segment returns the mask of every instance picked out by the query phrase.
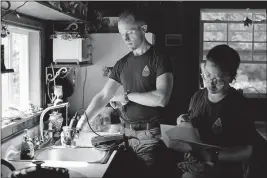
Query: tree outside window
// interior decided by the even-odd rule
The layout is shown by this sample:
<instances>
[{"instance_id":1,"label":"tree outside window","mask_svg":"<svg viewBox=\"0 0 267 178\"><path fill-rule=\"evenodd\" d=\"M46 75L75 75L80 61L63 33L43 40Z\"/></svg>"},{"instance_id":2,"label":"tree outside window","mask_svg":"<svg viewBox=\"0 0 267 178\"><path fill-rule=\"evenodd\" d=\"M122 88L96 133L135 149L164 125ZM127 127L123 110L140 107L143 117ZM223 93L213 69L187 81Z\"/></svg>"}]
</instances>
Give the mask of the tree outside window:
<instances>
[{"instance_id":1,"label":"tree outside window","mask_svg":"<svg viewBox=\"0 0 267 178\"><path fill-rule=\"evenodd\" d=\"M257 96L266 97L266 67L267 61L266 52L266 10L225 10L203 9L201 12L201 35L202 39L201 44L201 55L200 62L203 63L207 52L213 47L220 44L227 44L237 50L241 58L241 62L236 79L231 85L238 89L242 89L245 95L255 96L256 93ZM253 21L251 25L245 27L243 22L246 17L250 18Z\"/></svg>"}]
</instances>

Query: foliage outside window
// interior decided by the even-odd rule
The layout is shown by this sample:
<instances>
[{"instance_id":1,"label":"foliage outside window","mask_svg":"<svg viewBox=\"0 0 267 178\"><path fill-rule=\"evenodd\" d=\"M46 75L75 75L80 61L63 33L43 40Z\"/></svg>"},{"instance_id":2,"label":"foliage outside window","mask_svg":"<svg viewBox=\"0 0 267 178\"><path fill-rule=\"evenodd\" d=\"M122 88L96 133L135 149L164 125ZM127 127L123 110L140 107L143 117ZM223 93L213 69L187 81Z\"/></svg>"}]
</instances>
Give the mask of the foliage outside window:
<instances>
[{"instance_id":1,"label":"foliage outside window","mask_svg":"<svg viewBox=\"0 0 267 178\"><path fill-rule=\"evenodd\" d=\"M227 44L237 50L241 58L241 62L236 79L231 85L238 89L243 89L244 94L250 96L256 96L266 97L266 66L267 62L266 51L266 14L266 10L223 10L203 9L201 12L201 55L200 62L203 63L206 59L205 57L208 51L213 47L220 44ZM247 17L253 21L251 25L245 26L243 21Z\"/></svg>"},{"instance_id":2,"label":"foliage outside window","mask_svg":"<svg viewBox=\"0 0 267 178\"><path fill-rule=\"evenodd\" d=\"M32 98L30 92L40 93L36 87L36 90L31 90L31 86L34 81L30 81L30 75L32 75L34 70L35 71L39 72L37 65L36 68L31 68L30 65L31 61L30 61L32 52L37 53L39 51L31 51L31 45L36 45L31 43L34 35L39 34L39 31L34 31L16 27L14 26L8 26L10 34L3 38L1 42L4 46L4 61L6 67L14 69L14 73L10 73L2 74L2 104L2 128L6 126L17 122L18 121L28 118L40 110L38 107L34 106L31 100L36 100L36 98ZM33 60L41 60L36 58ZM37 40L37 45L39 42ZM39 98L37 100L41 101Z\"/></svg>"}]
</instances>

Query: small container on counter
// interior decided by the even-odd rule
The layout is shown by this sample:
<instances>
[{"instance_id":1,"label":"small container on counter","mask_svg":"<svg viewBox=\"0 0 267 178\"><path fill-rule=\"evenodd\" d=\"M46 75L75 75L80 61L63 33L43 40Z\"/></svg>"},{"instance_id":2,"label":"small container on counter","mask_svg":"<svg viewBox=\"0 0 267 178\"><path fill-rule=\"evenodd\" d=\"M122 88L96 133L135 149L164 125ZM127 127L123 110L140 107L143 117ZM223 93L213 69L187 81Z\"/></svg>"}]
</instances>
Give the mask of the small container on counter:
<instances>
[{"instance_id":1,"label":"small container on counter","mask_svg":"<svg viewBox=\"0 0 267 178\"><path fill-rule=\"evenodd\" d=\"M21 151L20 156L21 160L26 160L33 159L34 155L34 146L29 136L28 135L28 129L25 129L24 131L23 140L21 146Z\"/></svg>"}]
</instances>

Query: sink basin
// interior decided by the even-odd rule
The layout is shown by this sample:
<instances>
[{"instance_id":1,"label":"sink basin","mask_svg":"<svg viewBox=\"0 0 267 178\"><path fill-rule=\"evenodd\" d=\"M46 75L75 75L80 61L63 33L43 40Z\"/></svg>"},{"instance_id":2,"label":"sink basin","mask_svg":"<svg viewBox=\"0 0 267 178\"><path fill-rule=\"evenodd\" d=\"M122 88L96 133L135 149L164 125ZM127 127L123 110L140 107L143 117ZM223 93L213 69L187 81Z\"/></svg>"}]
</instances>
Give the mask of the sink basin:
<instances>
[{"instance_id":1,"label":"sink basin","mask_svg":"<svg viewBox=\"0 0 267 178\"><path fill-rule=\"evenodd\" d=\"M41 160L60 161L75 161L92 163L96 163L105 164L108 160L112 153L112 151L104 151L98 150L92 147L76 147L72 148L57 146L51 146L53 147L49 147L37 151L34 158L36 160Z\"/></svg>"},{"instance_id":2,"label":"sink basin","mask_svg":"<svg viewBox=\"0 0 267 178\"><path fill-rule=\"evenodd\" d=\"M71 161L71 162L75 161L80 162L84 162L98 164L106 164L110 157L113 151L114 150L106 151L98 150L93 147L71 147L55 146L51 146L39 150L35 152L35 156L34 156L33 160L54 161L62 161L66 162ZM16 154L16 155L9 159L7 160L12 161L24 161L20 159L20 154Z\"/></svg>"}]
</instances>

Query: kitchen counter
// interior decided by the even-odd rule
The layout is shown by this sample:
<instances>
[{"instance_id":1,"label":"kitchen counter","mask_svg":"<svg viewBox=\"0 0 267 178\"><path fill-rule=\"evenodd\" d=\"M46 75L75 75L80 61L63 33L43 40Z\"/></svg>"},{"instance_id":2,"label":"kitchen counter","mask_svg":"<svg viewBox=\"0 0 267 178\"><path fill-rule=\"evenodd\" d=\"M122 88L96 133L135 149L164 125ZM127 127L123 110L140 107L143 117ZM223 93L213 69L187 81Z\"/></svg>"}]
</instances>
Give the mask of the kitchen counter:
<instances>
[{"instance_id":1,"label":"kitchen counter","mask_svg":"<svg viewBox=\"0 0 267 178\"><path fill-rule=\"evenodd\" d=\"M66 168L70 170L70 177L73 178L83 177L92 178L100 178L105 177L108 172L112 169L114 173L115 172L119 171L119 169L115 171L114 169L115 167L111 165L111 164L115 163L117 159L113 159L116 157L116 158L121 156L118 156L120 151L115 150L111 155L106 164L92 163L83 162L71 161L45 161L45 163L41 165L43 166L60 167ZM91 132L86 131L80 133L80 136L76 143L77 146L90 147L92 146L91 141L91 140L93 136L94 138L95 134ZM32 161L9 161L17 170L35 165L30 162ZM266 123L255 123L256 128L259 133L266 139ZM169 125L165 125L161 124L162 137L163 141L165 142L164 136L166 131L176 126ZM101 135L113 134L115 133L102 132L98 133ZM121 166L121 160L120 163L115 164ZM107 168L112 167L109 169Z\"/></svg>"},{"instance_id":2,"label":"kitchen counter","mask_svg":"<svg viewBox=\"0 0 267 178\"><path fill-rule=\"evenodd\" d=\"M104 175L111 163L117 153L116 149L115 151L112 152L112 153L106 164L92 163L73 161L46 161L45 159L45 163L42 164L42 166L61 167L69 169L69 173L71 178L79 177L96 178L100 178L104 177ZM95 134L91 132L81 132L79 138L76 142L77 147L78 146L83 146L88 147L92 146L91 142L91 138L95 136ZM32 166L36 166L30 161L25 160L22 160L18 161L8 161L17 169L15 170L20 170L20 169ZM98 133L101 135L105 135L110 134L112 133L101 132L103 133Z\"/></svg>"}]
</instances>

